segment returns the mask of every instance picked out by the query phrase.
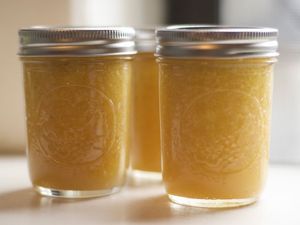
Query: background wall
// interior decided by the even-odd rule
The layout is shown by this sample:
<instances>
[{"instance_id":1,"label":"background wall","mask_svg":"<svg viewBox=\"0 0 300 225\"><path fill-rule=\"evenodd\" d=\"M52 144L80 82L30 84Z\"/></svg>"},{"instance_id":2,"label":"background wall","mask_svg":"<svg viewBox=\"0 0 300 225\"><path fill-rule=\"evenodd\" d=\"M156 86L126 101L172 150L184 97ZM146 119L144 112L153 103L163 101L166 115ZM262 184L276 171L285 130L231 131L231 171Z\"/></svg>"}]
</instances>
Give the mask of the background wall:
<instances>
[{"instance_id":1,"label":"background wall","mask_svg":"<svg viewBox=\"0 0 300 225\"><path fill-rule=\"evenodd\" d=\"M70 0L71 12L71 18L72 24L83 25L127 25L137 27L159 25L165 22L166 13L165 15L166 0Z\"/></svg>"}]
</instances>

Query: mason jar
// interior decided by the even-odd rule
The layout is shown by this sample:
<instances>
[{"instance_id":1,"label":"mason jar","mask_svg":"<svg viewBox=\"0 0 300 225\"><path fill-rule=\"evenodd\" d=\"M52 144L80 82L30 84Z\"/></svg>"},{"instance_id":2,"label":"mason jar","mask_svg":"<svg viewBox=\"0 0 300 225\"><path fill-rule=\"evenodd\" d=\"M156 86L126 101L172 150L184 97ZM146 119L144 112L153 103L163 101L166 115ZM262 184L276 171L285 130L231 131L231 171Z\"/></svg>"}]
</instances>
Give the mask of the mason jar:
<instances>
[{"instance_id":1,"label":"mason jar","mask_svg":"<svg viewBox=\"0 0 300 225\"><path fill-rule=\"evenodd\" d=\"M131 78L131 62L133 54L135 54L134 41L135 32L132 28L122 27L60 27L33 27L19 30L20 44L19 54L23 64L26 113L27 135L27 152L31 181L36 191L42 195L71 198L81 198L107 195L118 191L124 183L128 160L127 146L128 138L128 109Z\"/></svg>"},{"instance_id":2,"label":"mason jar","mask_svg":"<svg viewBox=\"0 0 300 225\"><path fill-rule=\"evenodd\" d=\"M232 207L250 204L256 201L260 194L266 178L269 155L270 125L273 73L273 68L277 55L277 30L272 28L212 26L191 25L189 26L171 26L166 28L158 29L157 34L158 47L156 53L159 65L161 137L162 145L162 167L164 184L169 197L173 202L185 205L204 207Z\"/></svg>"},{"instance_id":3,"label":"mason jar","mask_svg":"<svg viewBox=\"0 0 300 225\"><path fill-rule=\"evenodd\" d=\"M133 60L133 77L132 100L132 129L131 164L133 175L138 178L140 177L146 178L161 179L160 138L159 118L158 75L158 67L154 57L155 45L155 29L136 29L136 36L135 41L137 52Z\"/></svg>"}]
</instances>

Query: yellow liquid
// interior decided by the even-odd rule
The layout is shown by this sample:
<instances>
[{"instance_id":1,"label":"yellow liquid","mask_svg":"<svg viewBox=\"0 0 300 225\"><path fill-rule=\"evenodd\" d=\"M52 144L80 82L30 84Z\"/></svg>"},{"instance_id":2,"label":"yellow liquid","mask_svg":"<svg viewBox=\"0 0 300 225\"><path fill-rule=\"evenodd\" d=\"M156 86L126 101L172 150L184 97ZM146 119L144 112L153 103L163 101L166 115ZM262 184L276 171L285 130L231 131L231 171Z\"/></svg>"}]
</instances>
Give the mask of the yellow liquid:
<instances>
[{"instance_id":1,"label":"yellow liquid","mask_svg":"<svg viewBox=\"0 0 300 225\"><path fill-rule=\"evenodd\" d=\"M135 57L133 63L134 76L133 77L133 105L132 116L133 129L131 163L133 169L152 172L160 172L161 168L160 155L160 136L159 119L158 74L157 64L153 53L138 53Z\"/></svg>"},{"instance_id":2,"label":"yellow liquid","mask_svg":"<svg viewBox=\"0 0 300 225\"><path fill-rule=\"evenodd\" d=\"M73 190L95 190L108 189L121 186L124 182L128 160L127 148L128 130L128 106L130 83L130 57L88 57L84 58L74 57L66 58L60 57L36 58L23 57L24 73L24 82L26 102L26 111L28 142L28 155L31 179L34 186L39 186L49 188Z\"/></svg>"},{"instance_id":3,"label":"yellow liquid","mask_svg":"<svg viewBox=\"0 0 300 225\"><path fill-rule=\"evenodd\" d=\"M163 169L163 178L168 194L187 198L206 199L233 199L256 198L259 194L264 183L267 170L269 143L273 63L273 59L230 59L226 60L216 59L160 59L159 65L160 79L160 106L162 141Z\"/></svg>"}]
</instances>

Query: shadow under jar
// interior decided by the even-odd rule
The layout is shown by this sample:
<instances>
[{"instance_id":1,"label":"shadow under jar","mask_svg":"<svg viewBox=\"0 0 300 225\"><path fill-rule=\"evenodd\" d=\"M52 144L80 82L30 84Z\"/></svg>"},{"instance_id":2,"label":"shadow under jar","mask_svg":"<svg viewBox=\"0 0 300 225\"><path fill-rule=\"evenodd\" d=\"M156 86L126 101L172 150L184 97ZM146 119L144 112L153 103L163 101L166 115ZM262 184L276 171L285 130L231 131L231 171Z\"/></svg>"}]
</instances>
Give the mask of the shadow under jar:
<instances>
[{"instance_id":1,"label":"shadow under jar","mask_svg":"<svg viewBox=\"0 0 300 225\"><path fill-rule=\"evenodd\" d=\"M21 45L19 54L23 63L26 110L27 136L27 152L31 179L34 187L41 195L74 198L94 197L111 194L119 190L124 183L128 165L127 143L128 139L128 111L131 77L131 64L132 56L135 52L134 45L134 29L124 27L68 28L34 27L18 31Z\"/></svg>"},{"instance_id":2,"label":"shadow under jar","mask_svg":"<svg viewBox=\"0 0 300 225\"><path fill-rule=\"evenodd\" d=\"M204 207L233 207L250 204L256 201L262 189L266 176L269 153L270 125L273 67L277 54L277 30L270 28L242 27L210 26L190 25L192 26L172 26L157 30L158 47L156 52L159 64L161 135L162 139L162 166L164 183L169 197L173 202L185 205Z\"/></svg>"},{"instance_id":3,"label":"shadow under jar","mask_svg":"<svg viewBox=\"0 0 300 225\"><path fill-rule=\"evenodd\" d=\"M159 114L158 78L158 68L154 54L155 48L155 29L136 29L136 45L137 53L134 57L133 64L133 77L132 100L132 141L131 164L133 175L137 178L161 179L161 162L160 139Z\"/></svg>"}]
</instances>

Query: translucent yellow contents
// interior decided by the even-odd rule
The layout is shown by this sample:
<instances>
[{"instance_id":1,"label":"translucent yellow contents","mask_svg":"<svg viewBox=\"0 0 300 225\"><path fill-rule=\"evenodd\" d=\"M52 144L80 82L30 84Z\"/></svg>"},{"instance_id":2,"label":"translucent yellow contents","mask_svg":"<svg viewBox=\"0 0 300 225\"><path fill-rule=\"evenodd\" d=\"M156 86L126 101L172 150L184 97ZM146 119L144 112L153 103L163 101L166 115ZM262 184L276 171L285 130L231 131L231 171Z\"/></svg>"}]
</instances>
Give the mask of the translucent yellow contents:
<instances>
[{"instance_id":1,"label":"translucent yellow contents","mask_svg":"<svg viewBox=\"0 0 300 225\"><path fill-rule=\"evenodd\" d=\"M150 53L138 53L135 57L133 63L133 69L134 73L133 80L133 111L132 109L133 116L132 120L133 124L133 129L131 162L133 170L137 170L153 172L160 172L161 168L160 155L160 136L159 119L158 74L157 64L153 53L149 52Z\"/></svg>"},{"instance_id":2,"label":"translucent yellow contents","mask_svg":"<svg viewBox=\"0 0 300 225\"><path fill-rule=\"evenodd\" d=\"M181 197L201 199L233 199L256 198L261 190L265 179L268 159L269 143L272 83L273 59L229 59L225 60L217 59L160 59L159 65L160 75L160 103L163 163L163 178L168 194Z\"/></svg>"},{"instance_id":3,"label":"translucent yellow contents","mask_svg":"<svg viewBox=\"0 0 300 225\"><path fill-rule=\"evenodd\" d=\"M130 58L122 57L87 57L83 58L75 57L66 58L58 57L41 58L37 57L23 57L24 71L24 81L26 101L27 126L28 136L28 153L30 172L33 185L49 188L72 190L94 190L109 189L120 186L124 183L127 163L128 116L128 106L130 83Z\"/></svg>"}]
</instances>

